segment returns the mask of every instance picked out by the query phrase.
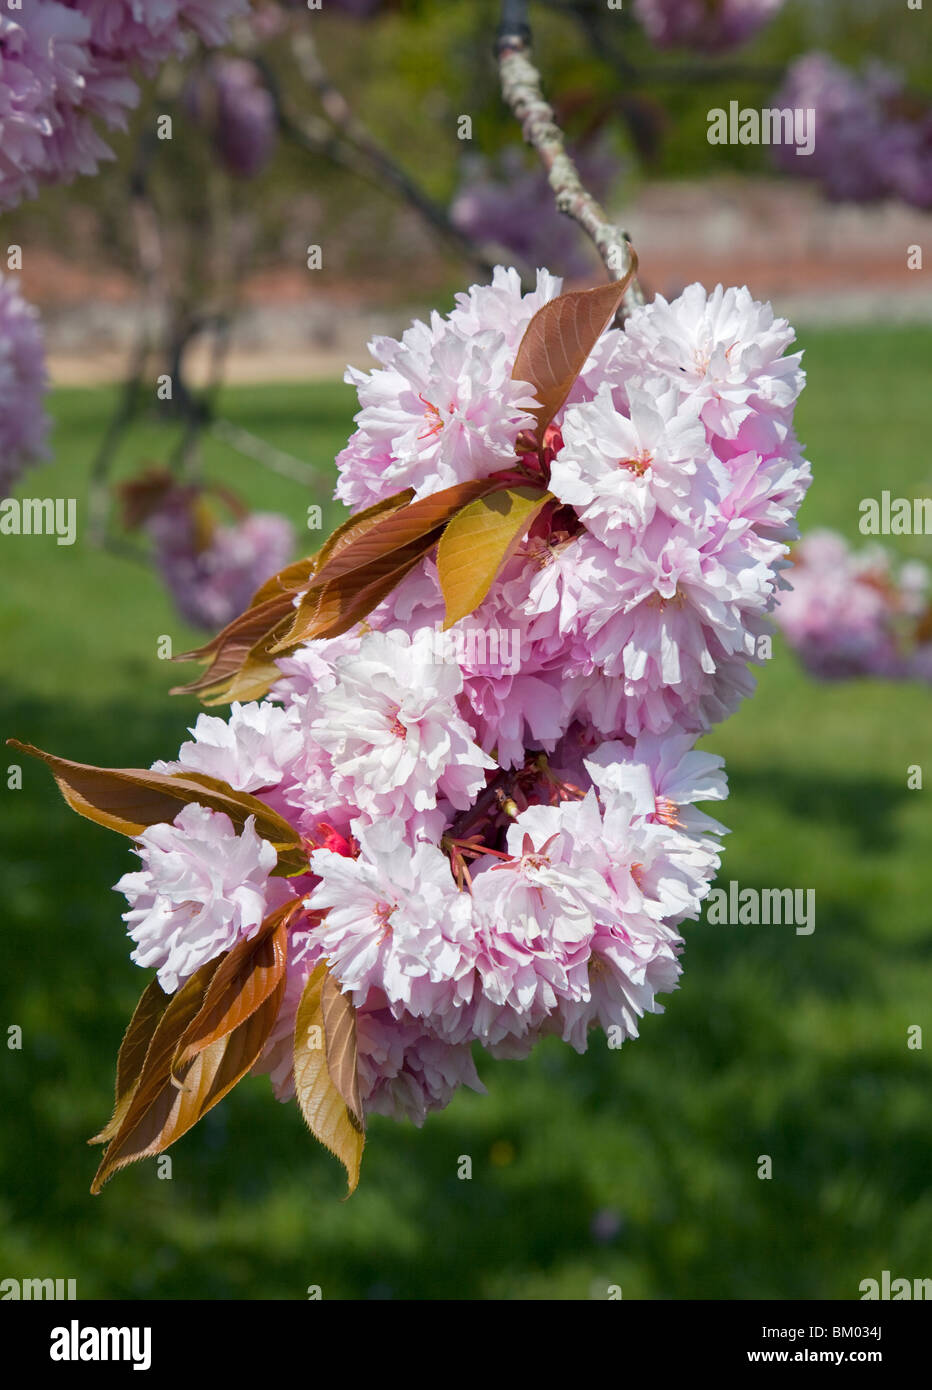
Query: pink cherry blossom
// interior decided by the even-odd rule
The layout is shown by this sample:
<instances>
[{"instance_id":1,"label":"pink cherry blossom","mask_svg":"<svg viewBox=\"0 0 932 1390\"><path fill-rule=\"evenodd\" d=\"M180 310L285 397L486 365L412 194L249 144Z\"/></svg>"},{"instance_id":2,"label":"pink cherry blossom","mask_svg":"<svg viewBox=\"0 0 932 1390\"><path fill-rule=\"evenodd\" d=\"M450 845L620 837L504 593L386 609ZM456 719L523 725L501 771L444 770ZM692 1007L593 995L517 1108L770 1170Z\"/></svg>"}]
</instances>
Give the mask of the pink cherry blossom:
<instances>
[{"instance_id":1,"label":"pink cherry blossom","mask_svg":"<svg viewBox=\"0 0 932 1390\"><path fill-rule=\"evenodd\" d=\"M522 331L541 304L558 292L560 282L541 272L535 292L522 296L517 274L497 269L492 285L459 297L457 307L445 320L435 313L429 325L416 321L399 340L375 338L368 347L381 366L369 374L350 368L345 379L357 387L361 408L356 418L358 429L336 461L341 474L335 496L352 507L364 506L412 486L417 498L506 468L514 462L514 447L518 434L532 423L533 391L526 383L511 381L511 372Z\"/></svg>"},{"instance_id":2,"label":"pink cherry blossom","mask_svg":"<svg viewBox=\"0 0 932 1390\"><path fill-rule=\"evenodd\" d=\"M142 870L125 874L115 886L128 900L131 910L124 915L130 937L137 943L131 958L143 966L156 966L161 987L170 994L199 968L243 939L255 934L267 913L287 900L290 891L282 879L270 879L278 858L274 847L256 834L254 817L249 817L239 835L226 815L193 803L184 807L172 824L152 825L138 839Z\"/></svg>"},{"instance_id":3,"label":"pink cherry blossom","mask_svg":"<svg viewBox=\"0 0 932 1390\"><path fill-rule=\"evenodd\" d=\"M388 816L407 818L414 812L432 811L441 796L455 808L466 809L486 781L486 771L497 765L475 742L470 728L457 712L456 699L462 687L462 672L452 664L433 661L431 647L399 631L370 633L362 640L357 654L341 657L334 663L335 685L319 694L318 715L310 728L315 739L331 756L333 768L332 785L338 796L372 819Z\"/></svg>"},{"instance_id":4,"label":"pink cherry blossom","mask_svg":"<svg viewBox=\"0 0 932 1390\"><path fill-rule=\"evenodd\" d=\"M634 370L636 363L648 363L651 370L666 375L683 397L697 401L703 422L713 436L728 440L737 438L740 428L759 417L788 421L804 381L800 354L785 355L795 336L785 319L775 318L770 305L754 301L746 287L725 289L719 284L711 294L695 283L669 304L662 295L634 312L627 321L620 352Z\"/></svg>"},{"instance_id":5,"label":"pink cherry blossom","mask_svg":"<svg viewBox=\"0 0 932 1390\"><path fill-rule=\"evenodd\" d=\"M374 986L382 990L392 1009L434 1019L461 1006L463 998L462 980L468 980L475 950L470 897L457 890L446 855L435 845L422 840L406 846L397 823L382 821L371 827L354 827L360 847L359 858L350 858L321 849L311 855L311 867L321 880L305 901L312 912L326 911L326 919L313 939L345 991L361 1004Z\"/></svg>"},{"instance_id":6,"label":"pink cherry blossom","mask_svg":"<svg viewBox=\"0 0 932 1390\"><path fill-rule=\"evenodd\" d=\"M304 746L297 709L286 710L267 702L243 704L233 701L228 719L201 713L191 731L193 741L183 744L176 761L154 763L154 770L167 772L191 770L228 782L234 789L250 793L269 792L291 778L293 768L301 756Z\"/></svg>"},{"instance_id":7,"label":"pink cherry blossom","mask_svg":"<svg viewBox=\"0 0 932 1390\"><path fill-rule=\"evenodd\" d=\"M604 386L592 402L569 408L562 424L563 444L551 468L550 486L560 500L573 506L586 528L608 545L626 552L649 524L658 508L672 519L688 520L693 514L701 520L716 496L704 483L715 462L695 406L688 402L681 404L675 388L663 389L651 391L632 385L628 389L629 415L622 415L615 406L610 387Z\"/></svg>"}]
</instances>

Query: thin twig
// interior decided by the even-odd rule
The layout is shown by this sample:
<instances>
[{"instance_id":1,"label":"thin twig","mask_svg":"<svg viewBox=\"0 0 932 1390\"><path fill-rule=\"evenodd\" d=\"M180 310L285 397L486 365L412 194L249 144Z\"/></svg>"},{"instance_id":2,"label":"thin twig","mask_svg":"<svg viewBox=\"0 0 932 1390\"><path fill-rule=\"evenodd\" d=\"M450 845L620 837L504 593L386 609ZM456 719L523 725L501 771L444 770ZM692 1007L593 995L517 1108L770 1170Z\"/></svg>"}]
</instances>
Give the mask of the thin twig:
<instances>
[{"instance_id":1,"label":"thin twig","mask_svg":"<svg viewBox=\"0 0 932 1390\"><path fill-rule=\"evenodd\" d=\"M474 804L455 819L445 834L451 840L462 839L489 814L493 807L498 807L500 794L510 795L518 771L507 769L499 769L479 795Z\"/></svg>"},{"instance_id":2,"label":"thin twig","mask_svg":"<svg viewBox=\"0 0 932 1390\"><path fill-rule=\"evenodd\" d=\"M255 435L242 427L224 418L213 418L209 424L209 432L244 456L252 459L282 476L308 487L318 484L320 480L316 469Z\"/></svg>"},{"instance_id":3,"label":"thin twig","mask_svg":"<svg viewBox=\"0 0 932 1390\"><path fill-rule=\"evenodd\" d=\"M502 22L496 46L503 97L520 124L525 141L537 151L545 167L558 209L574 219L592 239L611 277L619 280L628 273L632 263L630 240L625 232L610 220L598 201L585 189L576 166L567 152L564 137L555 120L553 110L543 97L540 76L530 59L530 32L527 22L527 0L504 0ZM644 302L643 293L633 277L624 294L623 309L627 314Z\"/></svg>"},{"instance_id":4,"label":"thin twig","mask_svg":"<svg viewBox=\"0 0 932 1390\"><path fill-rule=\"evenodd\" d=\"M492 272L495 264L451 220L442 206L435 202L415 180L382 148L355 114L325 69L312 36L306 31L294 35L292 47L303 80L316 93L326 118L351 146L363 156L370 168L370 179L400 195L459 254L487 274Z\"/></svg>"},{"instance_id":5,"label":"thin twig","mask_svg":"<svg viewBox=\"0 0 932 1390\"><path fill-rule=\"evenodd\" d=\"M135 237L138 267L143 287L143 297L136 340L133 346L117 405L91 467L88 496L88 532L90 545L99 547L105 539L110 509L109 474L121 440L138 413L143 373L152 351L156 320L161 315L163 254L158 221L148 190L148 174L156 146L150 132L141 136L130 178L130 216Z\"/></svg>"}]
</instances>

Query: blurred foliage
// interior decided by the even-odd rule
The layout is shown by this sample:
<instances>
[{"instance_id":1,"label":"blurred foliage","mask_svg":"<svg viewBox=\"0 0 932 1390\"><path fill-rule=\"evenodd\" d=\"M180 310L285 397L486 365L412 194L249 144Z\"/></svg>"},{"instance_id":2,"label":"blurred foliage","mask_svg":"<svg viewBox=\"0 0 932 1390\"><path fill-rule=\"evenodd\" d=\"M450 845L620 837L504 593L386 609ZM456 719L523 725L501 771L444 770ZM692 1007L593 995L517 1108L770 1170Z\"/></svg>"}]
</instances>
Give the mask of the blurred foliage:
<instances>
[{"instance_id":1,"label":"blurred foliage","mask_svg":"<svg viewBox=\"0 0 932 1390\"><path fill-rule=\"evenodd\" d=\"M154 1160L119 1175L98 1199L87 1194L97 1155L83 1144L109 1114L115 1050L147 973L131 965L113 882L134 862L123 840L74 817L40 766L25 767L22 791L0 782L0 838L5 869L0 986L0 1275L77 1278L79 1297L304 1299L315 1284L326 1298L606 1298L608 1284L621 1284L625 1298L858 1298L858 1283L886 1268L909 1278L927 1273L932 1214L928 1175L932 961L927 868L932 848L926 793L906 790L906 765L918 762L932 778L927 688L870 681L816 686L782 647L761 674L758 694L705 742L726 758L731 787L721 884L814 887L816 932L687 924L683 985L620 1051L609 1051L598 1034L583 1058L552 1039L525 1062L481 1062L487 1097L463 1093L420 1131L379 1118L372 1121L359 1192L345 1204L340 1166L310 1139L295 1107L276 1105L266 1078L249 1078L173 1150L173 1179L160 1182ZM9 538L0 639L5 658L0 731L99 764L143 765L174 752L198 706L165 694L182 670L155 659L158 636L171 633L178 651L191 643L153 573L84 545L68 551L49 538ZM885 486L904 496L928 491L928 459L915 449L927 412L928 330L847 330L806 334L808 384L797 418L817 478L803 508L803 528L830 524L856 540L859 499ZM354 393L339 385L228 389L223 413L318 467L314 496L205 442L207 473L302 525L308 500L325 504L333 486L332 459L349 430ZM56 393L57 461L29 476L34 495L83 495L87 469L114 397L110 391ZM141 423L124 444L121 475L153 452L156 427ZM928 556L925 537L897 540L898 555ZM925 1051L907 1050L906 1028L924 1026ZM22 1051L2 1046L11 1024L23 1027ZM758 1155L772 1155L773 1180L757 1180ZM456 1179L460 1155L473 1157L473 1180Z\"/></svg>"}]
</instances>

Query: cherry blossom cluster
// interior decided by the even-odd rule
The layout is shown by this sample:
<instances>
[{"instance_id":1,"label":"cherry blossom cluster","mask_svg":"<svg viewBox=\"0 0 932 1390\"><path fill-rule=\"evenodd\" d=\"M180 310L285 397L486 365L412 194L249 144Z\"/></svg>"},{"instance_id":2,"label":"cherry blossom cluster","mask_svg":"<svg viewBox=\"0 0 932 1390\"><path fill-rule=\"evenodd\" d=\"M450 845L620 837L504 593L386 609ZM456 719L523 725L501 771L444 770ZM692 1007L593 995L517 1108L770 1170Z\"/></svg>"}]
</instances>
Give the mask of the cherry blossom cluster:
<instances>
[{"instance_id":1,"label":"cherry blossom cluster","mask_svg":"<svg viewBox=\"0 0 932 1390\"><path fill-rule=\"evenodd\" d=\"M928 568L915 560L894 569L887 551L876 543L854 552L842 536L825 529L808 533L794 549L793 589L781 594L775 617L783 634L807 670L819 679L838 680L867 675L887 679L917 679L932 682L932 611Z\"/></svg>"},{"instance_id":2,"label":"cherry blossom cluster","mask_svg":"<svg viewBox=\"0 0 932 1390\"><path fill-rule=\"evenodd\" d=\"M0 275L0 498L6 496L24 467L45 455L48 424L43 405L47 383L43 342L37 311L24 300L14 279Z\"/></svg>"},{"instance_id":3,"label":"cherry blossom cluster","mask_svg":"<svg viewBox=\"0 0 932 1390\"><path fill-rule=\"evenodd\" d=\"M78 174L92 174L112 153L94 123L99 121L111 129L125 129L128 112L138 104L139 89L132 75L135 68L150 76L169 58L183 53L190 34L213 46L228 39L230 19L249 12L249 0L134 0L133 4L104 0L28 0L17 10L5 6L0 21L0 209L14 206L24 198L34 197L41 183L70 181Z\"/></svg>"},{"instance_id":4,"label":"cherry blossom cluster","mask_svg":"<svg viewBox=\"0 0 932 1390\"><path fill-rule=\"evenodd\" d=\"M625 329L605 333L552 426L543 452L520 454L524 474L543 476L561 506L534 529L480 609L464 624L520 634L519 673L466 661L465 692L481 742L511 766L529 746L551 749L575 719L590 725L601 735L704 731L731 712L754 685L747 666L754 660L810 473L792 429L793 406L804 381L799 354L784 355L794 334L744 289L706 291L696 283L671 305L661 296L629 317ZM353 507L368 505L410 486L418 497L513 466L531 424L529 389L510 375L518 345L532 313L560 291L559 281L541 271L535 291L521 297L517 274L499 270L491 286L469 290L448 317L415 324L399 341L376 338L369 347L382 366L371 374L350 370L361 404L357 430L339 458L338 496ZM443 599L430 561L402 584L376 618L419 628L443 623Z\"/></svg>"},{"instance_id":5,"label":"cherry blossom cluster","mask_svg":"<svg viewBox=\"0 0 932 1390\"><path fill-rule=\"evenodd\" d=\"M785 0L634 0L635 13L653 43L659 48L686 47L708 52L718 52L743 44L774 17Z\"/></svg>"},{"instance_id":6,"label":"cherry blossom cluster","mask_svg":"<svg viewBox=\"0 0 932 1390\"><path fill-rule=\"evenodd\" d=\"M815 110L816 138L812 156L803 160L796 158L792 146L775 146L774 158L788 172L818 180L827 196L836 201L873 201L894 197L920 208L932 208L932 107L925 98L916 98L907 91L901 73L874 60L858 75L823 53L812 53L794 62L774 103L775 107Z\"/></svg>"},{"instance_id":7,"label":"cherry blossom cluster","mask_svg":"<svg viewBox=\"0 0 932 1390\"><path fill-rule=\"evenodd\" d=\"M322 960L355 1009L363 1109L421 1122L463 1085L480 1088L471 1045L503 1057L524 1057L542 1035L555 1034L582 1052L594 1027L628 1039L680 977L681 923L695 916L717 870L723 827L695 805L727 795L721 759L695 749L696 738L732 710L754 685L747 668L776 596L809 473L792 430L793 405L804 380L789 327L743 290L692 286L672 304L659 298L601 337L542 442L533 431L534 388L511 377L520 340L533 314L562 288L546 271L524 295L516 272L498 268L491 283L460 294L452 312L370 345L378 367L347 374L360 393L356 430L339 459L338 495L357 510L409 487L422 498L459 482L497 475L546 487L550 497L476 611L443 633L444 604L436 562L429 553L367 618L341 636L308 641L278 661L281 676L261 703L234 704L228 719L202 714L176 759L155 768L204 774L261 799L294 827L309 850L309 871L292 879L273 875L275 854L248 819L239 834L226 815L194 804L140 836L140 868L120 879L135 956L171 992L207 961L257 930L267 913L293 900L285 1000L256 1070L268 1072L281 1099L291 1096L295 1015L306 980Z\"/></svg>"}]
</instances>

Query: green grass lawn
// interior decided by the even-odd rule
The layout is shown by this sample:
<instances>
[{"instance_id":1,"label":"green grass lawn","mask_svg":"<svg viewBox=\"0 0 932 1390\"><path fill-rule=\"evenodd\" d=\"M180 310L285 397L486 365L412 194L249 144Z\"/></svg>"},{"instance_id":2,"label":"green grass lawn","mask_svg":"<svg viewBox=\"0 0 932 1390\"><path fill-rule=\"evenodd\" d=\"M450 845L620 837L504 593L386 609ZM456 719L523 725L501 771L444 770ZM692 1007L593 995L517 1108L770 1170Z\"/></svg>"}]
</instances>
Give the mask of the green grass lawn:
<instances>
[{"instance_id":1,"label":"green grass lawn","mask_svg":"<svg viewBox=\"0 0 932 1390\"><path fill-rule=\"evenodd\" d=\"M596 1035L585 1058L552 1041L525 1063L479 1062L489 1095L462 1093L420 1131L373 1119L358 1192L344 1204L342 1170L308 1135L296 1107L276 1104L265 1078L249 1078L174 1148L172 1180L160 1179L152 1159L119 1174L97 1199L87 1193L98 1155L84 1143L109 1116L114 1057L145 975L130 963L114 882L133 863L125 842L69 813L39 765L25 765L23 789L0 788L4 865L0 1037L19 1024L23 1049L0 1048L0 1277L76 1277L79 1297L299 1298L317 1284L326 1298L599 1298L620 1284L625 1298L855 1298L864 1277L928 1276L932 1233L930 1059L932 1047L932 825L925 791L907 791L907 766L920 763L932 789L929 689L869 682L817 686L779 645L754 698L705 742L726 757L732 792L721 816L730 827L720 882L816 889L816 928L688 926L682 986L619 1052ZM154 574L117 557L44 538L0 538L1 731L86 762L138 766L175 752L197 705L166 696L181 670L157 659L157 640L168 633L180 651L196 637L175 618ZM897 496L928 494L932 472L926 441L930 336L922 330L843 331L806 334L808 384L797 420L817 477L803 511L804 528L826 523L856 537L859 500L888 486ZM315 495L211 446L206 467L258 505L287 512L301 526L309 501L330 505L334 454L347 436L355 401L348 387L320 385L229 391L226 414L320 469ZM105 391L60 391L54 400L56 460L23 481L27 495L84 497L86 472L113 396ZM135 433L121 460L122 473L165 452L165 432L149 426ZM898 556L929 554L921 538L895 539ZM907 1049L907 1027L923 1025L927 1050ZM457 1179L460 1155L473 1158L472 1181ZM762 1154L772 1156L773 1178L757 1178Z\"/></svg>"}]
</instances>

